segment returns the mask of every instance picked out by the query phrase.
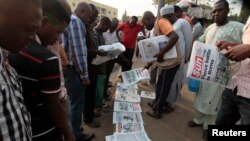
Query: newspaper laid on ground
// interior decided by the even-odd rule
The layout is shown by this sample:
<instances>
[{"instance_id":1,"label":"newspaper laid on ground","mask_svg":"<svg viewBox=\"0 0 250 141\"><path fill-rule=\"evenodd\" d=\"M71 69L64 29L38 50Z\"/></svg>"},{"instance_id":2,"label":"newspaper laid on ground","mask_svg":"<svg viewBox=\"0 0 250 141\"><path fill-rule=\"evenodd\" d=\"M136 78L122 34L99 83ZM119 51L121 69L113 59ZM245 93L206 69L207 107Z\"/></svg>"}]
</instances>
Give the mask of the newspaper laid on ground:
<instances>
[{"instance_id":1,"label":"newspaper laid on ground","mask_svg":"<svg viewBox=\"0 0 250 141\"><path fill-rule=\"evenodd\" d=\"M113 112L113 124L120 122L125 122L129 120L130 122L143 123L143 119L142 118L141 113L131 112Z\"/></svg>"},{"instance_id":2,"label":"newspaper laid on ground","mask_svg":"<svg viewBox=\"0 0 250 141\"><path fill-rule=\"evenodd\" d=\"M117 86L117 87L121 87L125 89L133 88L138 90L138 88L137 84L130 85L126 85L123 83L119 83L118 81Z\"/></svg>"},{"instance_id":3,"label":"newspaper laid on ground","mask_svg":"<svg viewBox=\"0 0 250 141\"><path fill-rule=\"evenodd\" d=\"M114 43L110 45L103 45L98 47L98 50L101 50L107 52L107 56L97 56L94 60L93 58L92 64L97 65L99 65L105 62L115 58L119 56L120 54L126 50L124 46L123 44L122 46L122 44L118 42L119 43Z\"/></svg>"},{"instance_id":4,"label":"newspaper laid on ground","mask_svg":"<svg viewBox=\"0 0 250 141\"><path fill-rule=\"evenodd\" d=\"M130 94L122 94L116 93L115 98L116 101L126 102L139 103L140 103L141 99L140 95Z\"/></svg>"},{"instance_id":5,"label":"newspaper laid on ground","mask_svg":"<svg viewBox=\"0 0 250 141\"><path fill-rule=\"evenodd\" d=\"M110 136L106 136L105 139L107 141L116 141L114 135L108 135Z\"/></svg>"},{"instance_id":6,"label":"newspaper laid on ground","mask_svg":"<svg viewBox=\"0 0 250 141\"><path fill-rule=\"evenodd\" d=\"M138 93L137 92L138 88L137 90L136 87L123 87L117 86L116 90L116 94L125 94L129 95L127 94L133 95L137 95Z\"/></svg>"},{"instance_id":7,"label":"newspaper laid on ground","mask_svg":"<svg viewBox=\"0 0 250 141\"><path fill-rule=\"evenodd\" d=\"M148 70L143 68L138 68L140 69L129 70L131 71L126 71L122 72L122 77L124 85L127 86L132 85L142 80L149 80L150 78L150 76Z\"/></svg>"},{"instance_id":8,"label":"newspaper laid on ground","mask_svg":"<svg viewBox=\"0 0 250 141\"><path fill-rule=\"evenodd\" d=\"M114 111L117 112L142 112L140 104L136 103L121 102L115 101L114 106Z\"/></svg>"},{"instance_id":9,"label":"newspaper laid on ground","mask_svg":"<svg viewBox=\"0 0 250 141\"><path fill-rule=\"evenodd\" d=\"M154 92L142 91L141 92L141 97L145 98L152 99L154 100L156 96Z\"/></svg>"},{"instance_id":10,"label":"newspaper laid on ground","mask_svg":"<svg viewBox=\"0 0 250 141\"><path fill-rule=\"evenodd\" d=\"M139 51L141 55L143 63L147 63L152 62L157 60L156 56L155 58L154 56L159 53L161 49L165 47L168 41L168 37L164 35L160 35L162 36L158 36L145 39L138 42ZM175 46L169 50L169 51L165 53L164 58L165 59L172 59L177 57L177 55L176 46Z\"/></svg>"},{"instance_id":11,"label":"newspaper laid on ground","mask_svg":"<svg viewBox=\"0 0 250 141\"><path fill-rule=\"evenodd\" d=\"M151 141L148 137L146 133L144 132L139 132L135 133L131 133L119 134L114 134L115 140L118 141Z\"/></svg>"},{"instance_id":12,"label":"newspaper laid on ground","mask_svg":"<svg viewBox=\"0 0 250 141\"><path fill-rule=\"evenodd\" d=\"M127 133L138 132L142 132L144 131L144 127L142 123L138 123L130 121L130 119L126 120L128 121L116 123L116 132L114 133Z\"/></svg>"},{"instance_id":13,"label":"newspaper laid on ground","mask_svg":"<svg viewBox=\"0 0 250 141\"><path fill-rule=\"evenodd\" d=\"M217 47L199 42L200 41L195 41L197 42L194 42L193 48L189 65L187 73L187 77L189 77L203 81L206 81L231 88L229 86L230 80L232 76L236 71L239 66L238 63L235 63L228 60L224 55L224 53L219 51Z\"/></svg>"}]
</instances>

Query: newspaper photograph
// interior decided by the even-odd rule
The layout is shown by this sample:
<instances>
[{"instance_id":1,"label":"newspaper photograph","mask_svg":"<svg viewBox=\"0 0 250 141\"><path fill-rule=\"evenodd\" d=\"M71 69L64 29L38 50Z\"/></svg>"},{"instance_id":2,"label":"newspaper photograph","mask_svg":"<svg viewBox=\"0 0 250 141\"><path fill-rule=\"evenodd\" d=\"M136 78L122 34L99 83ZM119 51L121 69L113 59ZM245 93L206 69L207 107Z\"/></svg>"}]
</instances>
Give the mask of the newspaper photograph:
<instances>
[{"instance_id":1,"label":"newspaper photograph","mask_svg":"<svg viewBox=\"0 0 250 141\"><path fill-rule=\"evenodd\" d=\"M137 132L139 133L134 133L120 134L114 134L115 139L118 141L151 141L148 137L146 133L144 132Z\"/></svg>"},{"instance_id":2,"label":"newspaper photograph","mask_svg":"<svg viewBox=\"0 0 250 141\"><path fill-rule=\"evenodd\" d=\"M109 135L111 136L106 136L105 139L107 141L116 141L114 135Z\"/></svg>"},{"instance_id":3,"label":"newspaper photograph","mask_svg":"<svg viewBox=\"0 0 250 141\"><path fill-rule=\"evenodd\" d=\"M137 89L136 89L133 87L123 87L117 86L116 89L116 94L120 94L131 95L138 95L137 91L139 90Z\"/></svg>"},{"instance_id":4,"label":"newspaper photograph","mask_svg":"<svg viewBox=\"0 0 250 141\"><path fill-rule=\"evenodd\" d=\"M145 98L152 99L154 100L156 96L154 92L142 91L141 92L141 97Z\"/></svg>"},{"instance_id":5,"label":"newspaper photograph","mask_svg":"<svg viewBox=\"0 0 250 141\"><path fill-rule=\"evenodd\" d=\"M114 111L117 112L142 112L140 105L141 104L135 103L121 102L115 101L114 106Z\"/></svg>"},{"instance_id":6,"label":"newspaper photograph","mask_svg":"<svg viewBox=\"0 0 250 141\"><path fill-rule=\"evenodd\" d=\"M125 122L129 121L135 123L133 122L138 123L143 123L143 121L141 113L129 112L113 112L113 124L120 122Z\"/></svg>"},{"instance_id":7,"label":"newspaper photograph","mask_svg":"<svg viewBox=\"0 0 250 141\"><path fill-rule=\"evenodd\" d=\"M122 43L116 42L118 43L114 43L110 45L103 45L98 47L98 51L99 50L107 52L107 56L97 56L94 60L93 58L92 64L96 65L100 65L101 64L117 57L123 52L126 50L124 46L125 45L120 44Z\"/></svg>"},{"instance_id":8,"label":"newspaper photograph","mask_svg":"<svg viewBox=\"0 0 250 141\"><path fill-rule=\"evenodd\" d=\"M136 94L126 94L122 93L124 94L118 93L116 93L115 97L115 101L127 102L136 103L140 103L141 102L141 98L140 95Z\"/></svg>"},{"instance_id":9,"label":"newspaper photograph","mask_svg":"<svg viewBox=\"0 0 250 141\"><path fill-rule=\"evenodd\" d=\"M234 63L229 60L225 57L223 53L218 51L217 47L202 43L198 41L196 41L193 46L193 48L189 65L187 73L187 77L189 77L203 81L206 81L220 85L229 87L229 85L228 85L233 74L237 68L238 67L239 67L237 63Z\"/></svg>"},{"instance_id":10,"label":"newspaper photograph","mask_svg":"<svg viewBox=\"0 0 250 141\"><path fill-rule=\"evenodd\" d=\"M138 68L140 69L129 70L131 71L126 71L122 72L122 76L123 82L126 86L132 85L142 80L146 80L150 79L150 76L148 70L143 68Z\"/></svg>"},{"instance_id":11,"label":"newspaper photograph","mask_svg":"<svg viewBox=\"0 0 250 141\"><path fill-rule=\"evenodd\" d=\"M144 127L142 123L131 122L133 121L129 119L125 122L122 122L116 123L116 133L127 133L138 132L142 132L144 131Z\"/></svg>"},{"instance_id":12,"label":"newspaper photograph","mask_svg":"<svg viewBox=\"0 0 250 141\"><path fill-rule=\"evenodd\" d=\"M138 87L137 84L130 85L126 85L123 83L118 82L117 85L117 87L121 87L126 89L131 88L137 89L138 91Z\"/></svg>"},{"instance_id":13,"label":"newspaper photograph","mask_svg":"<svg viewBox=\"0 0 250 141\"><path fill-rule=\"evenodd\" d=\"M157 60L156 56L155 58L154 56L160 52L162 48L164 48L166 45L168 41L168 37L164 36L166 35L160 35L162 36L158 36L145 39L138 42L139 51L141 55L143 63L147 63L152 62ZM172 59L177 57L177 53L175 45L174 47L169 50L169 51L165 53L164 58L165 59Z\"/></svg>"}]
</instances>

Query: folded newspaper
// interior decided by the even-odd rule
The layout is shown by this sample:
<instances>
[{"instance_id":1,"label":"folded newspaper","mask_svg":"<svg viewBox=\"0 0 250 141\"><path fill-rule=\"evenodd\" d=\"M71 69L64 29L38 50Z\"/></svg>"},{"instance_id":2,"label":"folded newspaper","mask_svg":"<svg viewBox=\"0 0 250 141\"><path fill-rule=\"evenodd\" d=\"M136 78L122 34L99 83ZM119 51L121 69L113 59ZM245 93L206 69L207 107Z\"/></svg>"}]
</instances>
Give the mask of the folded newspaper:
<instances>
[{"instance_id":1,"label":"folded newspaper","mask_svg":"<svg viewBox=\"0 0 250 141\"><path fill-rule=\"evenodd\" d=\"M129 120L129 121L139 123L143 123L143 119L142 118L141 113L131 112L113 112L113 124L120 122L125 122Z\"/></svg>"},{"instance_id":2,"label":"folded newspaper","mask_svg":"<svg viewBox=\"0 0 250 141\"><path fill-rule=\"evenodd\" d=\"M106 136L105 139L107 141L116 141L114 135L108 135L110 136Z\"/></svg>"},{"instance_id":3,"label":"folded newspaper","mask_svg":"<svg viewBox=\"0 0 250 141\"><path fill-rule=\"evenodd\" d=\"M127 102L138 103L142 102L141 101L140 95L130 94L122 94L116 93L115 98L116 101Z\"/></svg>"},{"instance_id":4,"label":"folded newspaper","mask_svg":"<svg viewBox=\"0 0 250 141\"><path fill-rule=\"evenodd\" d=\"M97 65L99 65L105 62L115 58L119 56L120 54L126 50L124 46L123 44L122 46L122 44L118 42L119 43L115 43L110 45L103 45L98 47L98 50L101 50L107 52L107 56L97 56L94 60L93 58L92 64Z\"/></svg>"},{"instance_id":5,"label":"folded newspaper","mask_svg":"<svg viewBox=\"0 0 250 141\"><path fill-rule=\"evenodd\" d=\"M138 90L138 88L137 84L130 85L126 85L123 83L119 83L118 81L117 86L118 87L120 87L126 89L133 88Z\"/></svg>"},{"instance_id":6,"label":"folded newspaper","mask_svg":"<svg viewBox=\"0 0 250 141\"><path fill-rule=\"evenodd\" d=\"M147 69L139 68L140 69L136 69L128 71L122 72L122 77L124 85L127 86L132 85L142 80L145 80L150 79L150 76Z\"/></svg>"},{"instance_id":7,"label":"folded newspaper","mask_svg":"<svg viewBox=\"0 0 250 141\"><path fill-rule=\"evenodd\" d=\"M162 35L160 36L153 37L146 39L142 40L138 42L139 51L141 55L142 59L143 62L146 63L152 62L157 60L156 56L155 58L154 56L159 53L161 49L165 47L168 41L168 37L164 35ZM164 58L165 59L172 59L177 57L177 53L175 45L174 47L169 50L169 51L165 53Z\"/></svg>"},{"instance_id":8,"label":"folded newspaper","mask_svg":"<svg viewBox=\"0 0 250 141\"><path fill-rule=\"evenodd\" d=\"M187 73L187 77L189 77L203 81L206 81L220 85L225 86L229 88L229 83L232 76L236 71L235 71L239 66L235 63L230 62L224 55L224 53L220 52L216 46L214 46L202 43L198 41L194 42L193 48L189 65Z\"/></svg>"},{"instance_id":9,"label":"folded newspaper","mask_svg":"<svg viewBox=\"0 0 250 141\"><path fill-rule=\"evenodd\" d=\"M142 91L141 92L141 97L151 99L155 99L155 95L156 96L154 92Z\"/></svg>"},{"instance_id":10,"label":"folded newspaper","mask_svg":"<svg viewBox=\"0 0 250 141\"><path fill-rule=\"evenodd\" d=\"M142 132L144 131L144 127L142 123L131 122L133 121L129 119L127 119L127 121L116 123L116 132L114 133L129 133L138 132Z\"/></svg>"},{"instance_id":11,"label":"folded newspaper","mask_svg":"<svg viewBox=\"0 0 250 141\"><path fill-rule=\"evenodd\" d=\"M116 89L116 94L125 94L130 95L128 94L133 95L137 95L137 93L138 95L137 90L139 90L134 87L123 87L117 86Z\"/></svg>"},{"instance_id":12,"label":"folded newspaper","mask_svg":"<svg viewBox=\"0 0 250 141\"><path fill-rule=\"evenodd\" d=\"M115 140L116 141L151 141L145 132L136 132L138 133L133 133L117 134L116 133L114 134Z\"/></svg>"},{"instance_id":13,"label":"folded newspaper","mask_svg":"<svg viewBox=\"0 0 250 141\"><path fill-rule=\"evenodd\" d=\"M117 112L142 112L140 104L136 103L121 102L115 101L114 104L114 111Z\"/></svg>"}]
</instances>

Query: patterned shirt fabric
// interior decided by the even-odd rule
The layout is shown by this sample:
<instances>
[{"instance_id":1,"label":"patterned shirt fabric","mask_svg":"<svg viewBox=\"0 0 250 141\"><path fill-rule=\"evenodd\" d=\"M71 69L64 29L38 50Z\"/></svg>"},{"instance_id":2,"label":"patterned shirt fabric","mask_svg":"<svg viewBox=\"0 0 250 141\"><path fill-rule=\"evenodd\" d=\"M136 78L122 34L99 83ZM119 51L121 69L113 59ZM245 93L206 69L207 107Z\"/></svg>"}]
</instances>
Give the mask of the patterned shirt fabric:
<instances>
[{"instance_id":1,"label":"patterned shirt fabric","mask_svg":"<svg viewBox=\"0 0 250 141\"><path fill-rule=\"evenodd\" d=\"M133 27L130 27L129 22L127 22L125 23L120 26L119 26L117 30L121 30L123 32L122 35L122 44L127 48L135 48L136 46L137 36L139 32L143 29L143 25L139 24L137 24Z\"/></svg>"},{"instance_id":2,"label":"patterned shirt fabric","mask_svg":"<svg viewBox=\"0 0 250 141\"><path fill-rule=\"evenodd\" d=\"M250 86L249 88L250 80L250 59L248 58L240 62L240 66L238 70L234 76L233 76L232 80L232 84L233 88L237 87L237 95L240 96L250 99ZM242 38L243 44L250 44L250 17L249 17L247 22L243 30L243 40Z\"/></svg>"},{"instance_id":3,"label":"patterned shirt fabric","mask_svg":"<svg viewBox=\"0 0 250 141\"><path fill-rule=\"evenodd\" d=\"M17 77L17 75L14 69L9 66L4 60L5 59L3 56L1 48L0 50L0 140L3 141L31 141L31 137L32 135L31 130L30 115L25 106L22 94L22 90L20 81Z\"/></svg>"},{"instance_id":4,"label":"patterned shirt fabric","mask_svg":"<svg viewBox=\"0 0 250 141\"><path fill-rule=\"evenodd\" d=\"M30 45L17 53L9 53L9 62L16 70L22 81L23 94L25 103L31 115L31 122L33 135L32 138L40 137L46 134L55 129L55 128L50 116L49 116L45 100L46 96L51 95L59 94L61 90L60 74L59 67L58 57L45 47L41 46L38 42L32 42Z\"/></svg>"},{"instance_id":5,"label":"patterned shirt fabric","mask_svg":"<svg viewBox=\"0 0 250 141\"><path fill-rule=\"evenodd\" d=\"M87 59L87 55L86 36L86 29L85 25L76 15L72 14L71 17L71 21L70 23L66 29L66 33L67 37L66 38L64 33L64 46L65 50L68 55L69 59L73 65L76 69L80 76L81 80L89 80L88 72Z\"/></svg>"}]
</instances>

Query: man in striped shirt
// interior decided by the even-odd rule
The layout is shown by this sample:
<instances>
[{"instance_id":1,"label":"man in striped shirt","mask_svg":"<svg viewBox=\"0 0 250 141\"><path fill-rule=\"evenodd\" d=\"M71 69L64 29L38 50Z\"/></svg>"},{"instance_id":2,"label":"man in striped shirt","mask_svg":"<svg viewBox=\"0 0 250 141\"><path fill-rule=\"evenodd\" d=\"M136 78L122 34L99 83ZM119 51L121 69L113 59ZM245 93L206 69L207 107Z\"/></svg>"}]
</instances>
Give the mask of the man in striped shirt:
<instances>
[{"instance_id":1,"label":"man in striped shirt","mask_svg":"<svg viewBox=\"0 0 250 141\"><path fill-rule=\"evenodd\" d=\"M59 97L61 89L60 74L58 60L57 56L53 54L50 50L46 48L48 45L52 45L56 41L59 34L63 32L67 25L70 21L71 10L68 4L65 0L43 0L43 11L42 26L38 29L37 33L36 40L31 42L26 48L22 50L17 53L11 53L9 56L9 61L12 66L16 69L22 81L24 100L31 115L31 121L33 135L32 136L32 141L61 141L63 136L66 141L74 141L74 137L70 130L67 120L68 120Z\"/></svg>"},{"instance_id":2,"label":"man in striped shirt","mask_svg":"<svg viewBox=\"0 0 250 141\"><path fill-rule=\"evenodd\" d=\"M40 25L42 16L42 6L40 0L0 0L0 47L1 45L0 54L0 141L31 141L31 132L30 117L24 105L23 97L21 93L22 91L20 84L15 72L6 62L6 54L2 53L2 49L5 51L10 51L15 52L23 48L28 42L29 37L33 35Z\"/></svg>"}]
</instances>

